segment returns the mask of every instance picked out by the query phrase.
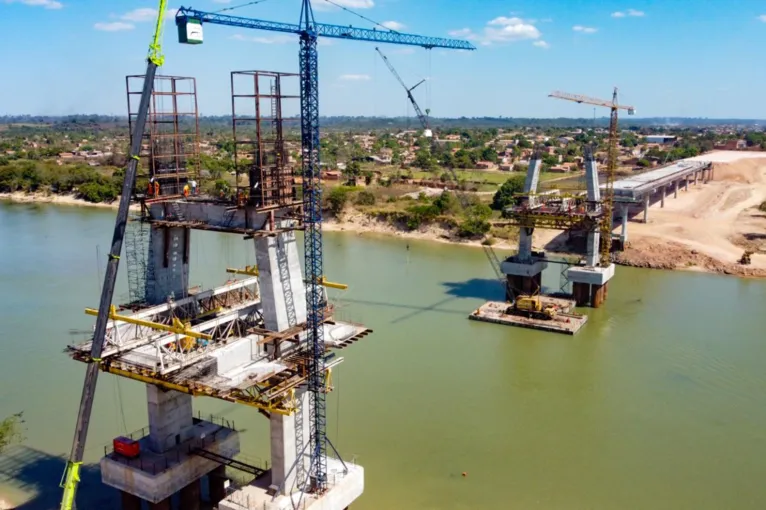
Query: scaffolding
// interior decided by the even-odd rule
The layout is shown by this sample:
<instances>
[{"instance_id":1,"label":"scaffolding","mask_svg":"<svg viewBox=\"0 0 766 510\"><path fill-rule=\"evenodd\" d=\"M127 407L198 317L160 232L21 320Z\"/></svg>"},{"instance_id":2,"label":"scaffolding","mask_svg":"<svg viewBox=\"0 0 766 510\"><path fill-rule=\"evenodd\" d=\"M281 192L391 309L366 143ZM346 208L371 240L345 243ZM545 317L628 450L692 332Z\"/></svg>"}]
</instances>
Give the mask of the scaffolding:
<instances>
[{"instance_id":1,"label":"scaffolding","mask_svg":"<svg viewBox=\"0 0 766 510\"><path fill-rule=\"evenodd\" d=\"M143 305L146 301L146 293L147 271L151 265L148 262L148 254L150 243L150 228L148 224L140 221L140 218L135 217L129 219L126 229L125 250L129 295L129 305L134 306Z\"/></svg>"},{"instance_id":2,"label":"scaffolding","mask_svg":"<svg viewBox=\"0 0 766 510\"><path fill-rule=\"evenodd\" d=\"M180 196L187 182L199 176L200 162L200 144L196 84L195 77L155 76L147 123L142 142L141 157L150 178L154 178L160 185L160 196ZM145 76L126 76L126 83L130 132L133 133L133 125L138 115L138 105Z\"/></svg>"},{"instance_id":3,"label":"scaffolding","mask_svg":"<svg viewBox=\"0 0 766 510\"><path fill-rule=\"evenodd\" d=\"M232 119L236 181L236 195L238 203L244 202L255 207L285 206L297 204L295 162L290 152L300 152L300 118L297 114L300 100L298 74L263 71L237 71L231 73ZM284 112L287 108L294 110L296 115L286 116Z\"/></svg>"}]
</instances>

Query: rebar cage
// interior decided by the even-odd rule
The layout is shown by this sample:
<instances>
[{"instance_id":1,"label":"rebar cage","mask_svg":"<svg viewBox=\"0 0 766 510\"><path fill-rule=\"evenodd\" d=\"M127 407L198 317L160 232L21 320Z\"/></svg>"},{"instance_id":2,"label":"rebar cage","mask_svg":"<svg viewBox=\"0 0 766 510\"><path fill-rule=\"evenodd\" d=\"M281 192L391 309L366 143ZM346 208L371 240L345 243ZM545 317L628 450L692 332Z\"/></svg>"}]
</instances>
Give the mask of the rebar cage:
<instances>
[{"instance_id":1,"label":"rebar cage","mask_svg":"<svg viewBox=\"0 0 766 510\"><path fill-rule=\"evenodd\" d=\"M159 75L155 78L141 153L141 157L149 177L154 179L159 185L159 196L175 196L183 194L185 185L191 180L198 178L200 165L200 142L196 82L193 77L163 76ZM144 79L144 75L126 76L126 83L130 133L138 113L138 107ZM156 194L153 187L150 194Z\"/></svg>"},{"instance_id":2,"label":"rebar cage","mask_svg":"<svg viewBox=\"0 0 766 510\"><path fill-rule=\"evenodd\" d=\"M285 206L297 203L295 171L297 165L296 160L300 152L300 131L299 102L300 98L298 74L266 71L236 71L231 73L232 115L237 201L256 207Z\"/></svg>"}]
</instances>

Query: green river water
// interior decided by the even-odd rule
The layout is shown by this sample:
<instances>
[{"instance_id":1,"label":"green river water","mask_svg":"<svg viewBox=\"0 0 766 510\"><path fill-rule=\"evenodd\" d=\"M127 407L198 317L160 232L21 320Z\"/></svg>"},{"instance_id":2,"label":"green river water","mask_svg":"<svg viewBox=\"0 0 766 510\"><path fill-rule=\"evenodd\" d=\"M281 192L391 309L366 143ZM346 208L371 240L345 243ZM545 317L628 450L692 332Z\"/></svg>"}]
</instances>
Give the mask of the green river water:
<instances>
[{"instance_id":1,"label":"green river water","mask_svg":"<svg viewBox=\"0 0 766 510\"><path fill-rule=\"evenodd\" d=\"M339 233L325 234L325 261L327 278L350 284L348 292L333 291L340 318L367 324L375 333L342 352L347 361L333 373L337 389L330 398L329 434L342 453L366 467L366 489L353 509L542 509L549 510L684 509L764 509L766 501L766 282L700 274L618 268L605 308L587 311L591 320L575 338L468 321L466 315L487 299L500 297L500 290L482 250L432 243ZM56 508L64 456L70 447L85 367L62 354L62 349L93 324L82 308L97 305L101 276L114 218L113 210L0 203L0 316L2 347L0 358L0 417L24 410L27 440L0 457L0 496L27 510ZM97 462L110 438L147 425L143 385L102 373L85 461ZM224 267L255 262L251 244L236 236L194 233L191 253L192 283L210 287L225 281ZM268 422L254 410L199 397L194 408L231 418L243 432L242 449L249 457L268 458ZM100 485L96 468L85 468L80 496L81 508L111 508L115 495ZM127 288L123 266L116 294L125 298ZM556 270L545 279L558 282Z\"/></svg>"}]
</instances>

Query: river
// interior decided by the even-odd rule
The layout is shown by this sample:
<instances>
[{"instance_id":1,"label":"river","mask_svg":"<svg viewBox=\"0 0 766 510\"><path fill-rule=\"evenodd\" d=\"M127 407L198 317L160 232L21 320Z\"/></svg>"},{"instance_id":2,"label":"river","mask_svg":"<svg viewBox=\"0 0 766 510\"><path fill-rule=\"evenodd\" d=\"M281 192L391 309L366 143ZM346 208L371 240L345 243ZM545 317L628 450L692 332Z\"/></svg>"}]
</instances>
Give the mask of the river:
<instances>
[{"instance_id":1,"label":"river","mask_svg":"<svg viewBox=\"0 0 766 510\"><path fill-rule=\"evenodd\" d=\"M325 234L325 271L329 279L350 284L348 292L332 291L340 318L366 323L375 333L343 352L346 362L333 374L337 389L330 398L328 433L343 454L366 467L365 493L353 509L473 509L478 508L568 510L766 508L766 334L766 283L706 274L618 268L605 308L587 311L591 320L575 338L470 321L465 316L486 299L500 297L501 291L481 250L450 245L339 233ZM0 203L0 319L3 351L0 357L0 417L24 411L26 441L0 457L0 496L18 503L21 510L54 508L60 494L58 484L71 441L85 367L61 354L66 343L81 339L93 322L82 309L96 304L115 211L75 207ZM143 385L102 373L85 461L96 462L111 438L147 425ZM191 282L209 287L225 281L224 267L254 263L252 244L236 236L194 232L191 253ZM194 408L231 418L244 431L241 449L250 457L268 458L268 423L254 410L199 397ZM97 469L86 468L80 496L84 501L114 501L114 494L99 485ZM123 266L116 294L125 296L127 287ZM555 271L545 279L557 282Z\"/></svg>"}]
</instances>

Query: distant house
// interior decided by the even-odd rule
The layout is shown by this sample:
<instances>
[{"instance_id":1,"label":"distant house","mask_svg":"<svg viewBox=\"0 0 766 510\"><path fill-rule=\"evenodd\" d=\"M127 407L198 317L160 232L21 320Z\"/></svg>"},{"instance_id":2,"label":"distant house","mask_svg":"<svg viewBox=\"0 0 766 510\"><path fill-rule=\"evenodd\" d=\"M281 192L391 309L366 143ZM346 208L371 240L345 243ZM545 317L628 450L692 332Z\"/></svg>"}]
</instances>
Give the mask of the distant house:
<instances>
[{"instance_id":1,"label":"distant house","mask_svg":"<svg viewBox=\"0 0 766 510\"><path fill-rule=\"evenodd\" d=\"M644 138L647 143L651 143L666 144L675 142L677 137L668 135L648 135Z\"/></svg>"},{"instance_id":2,"label":"distant house","mask_svg":"<svg viewBox=\"0 0 766 510\"><path fill-rule=\"evenodd\" d=\"M498 168L496 167L498 166L494 163L489 161L477 161L476 166L477 169L486 170L490 170Z\"/></svg>"},{"instance_id":3,"label":"distant house","mask_svg":"<svg viewBox=\"0 0 766 510\"><path fill-rule=\"evenodd\" d=\"M570 172L571 168L562 164L563 165L559 165L553 166L549 169L549 172L558 173L566 173Z\"/></svg>"},{"instance_id":4,"label":"distant house","mask_svg":"<svg viewBox=\"0 0 766 510\"><path fill-rule=\"evenodd\" d=\"M745 140L729 140L715 145L714 148L720 150L741 150L746 148L747 144Z\"/></svg>"},{"instance_id":5,"label":"distant house","mask_svg":"<svg viewBox=\"0 0 766 510\"><path fill-rule=\"evenodd\" d=\"M503 163L499 165L499 169L502 171L512 171L514 166L514 164L509 162L510 163Z\"/></svg>"},{"instance_id":6,"label":"distant house","mask_svg":"<svg viewBox=\"0 0 766 510\"><path fill-rule=\"evenodd\" d=\"M334 180L336 181L341 179L341 175L342 175L340 171L329 170L327 171L323 171L322 174L322 178L326 180Z\"/></svg>"}]
</instances>

